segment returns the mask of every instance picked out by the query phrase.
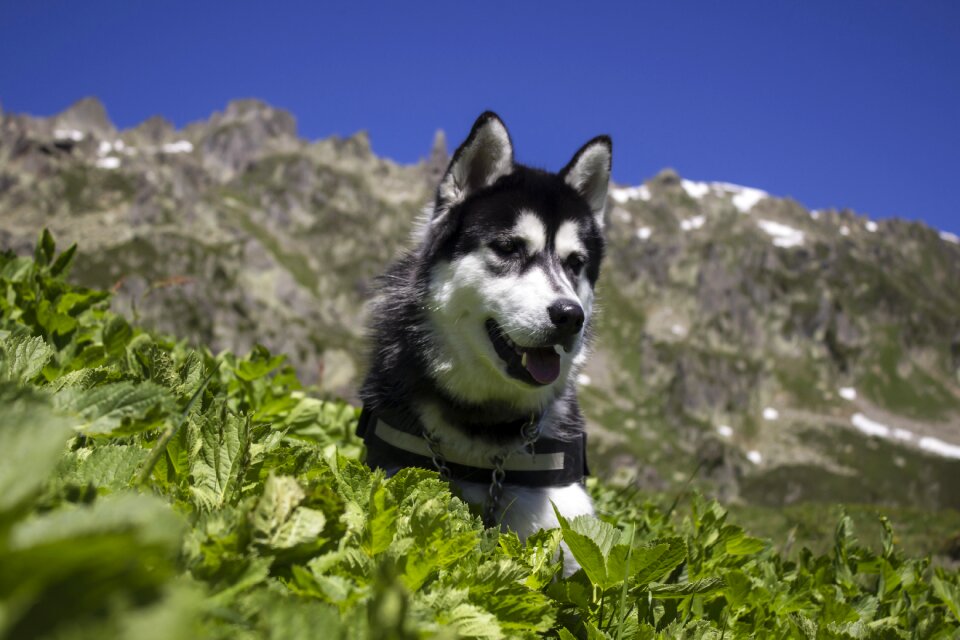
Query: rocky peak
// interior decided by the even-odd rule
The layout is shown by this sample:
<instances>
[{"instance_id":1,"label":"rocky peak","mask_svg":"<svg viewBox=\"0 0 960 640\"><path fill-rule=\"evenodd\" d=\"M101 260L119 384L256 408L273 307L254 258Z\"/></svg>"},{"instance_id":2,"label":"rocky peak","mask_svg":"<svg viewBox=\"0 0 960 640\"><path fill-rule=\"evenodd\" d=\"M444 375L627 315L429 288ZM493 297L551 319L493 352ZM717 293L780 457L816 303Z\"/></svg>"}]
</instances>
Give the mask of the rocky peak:
<instances>
[{"instance_id":1,"label":"rocky peak","mask_svg":"<svg viewBox=\"0 0 960 640\"><path fill-rule=\"evenodd\" d=\"M175 126L167 119L158 115L149 118L131 130L130 131L134 136L140 138L145 142L149 144L158 145L172 138L175 132Z\"/></svg>"},{"instance_id":2,"label":"rocky peak","mask_svg":"<svg viewBox=\"0 0 960 640\"><path fill-rule=\"evenodd\" d=\"M250 125L255 124L262 127L268 135L279 136L296 137L297 133L296 119L286 110L275 108L258 99L239 99L229 102L225 111L221 117L220 124L243 123Z\"/></svg>"},{"instance_id":3,"label":"rocky peak","mask_svg":"<svg viewBox=\"0 0 960 640\"><path fill-rule=\"evenodd\" d=\"M103 104L96 97L87 97L78 101L54 118L54 130L60 130L62 135L66 137L68 132L79 132L86 135L94 135L98 137L110 136L116 134L116 129L110 120Z\"/></svg>"},{"instance_id":4,"label":"rocky peak","mask_svg":"<svg viewBox=\"0 0 960 640\"><path fill-rule=\"evenodd\" d=\"M249 166L252 161L269 153L290 152L300 147L301 143L297 137L296 121L289 112L272 107L259 100L251 99L230 101L224 113L215 114L203 130L202 146L204 167L220 180L228 180Z\"/></svg>"},{"instance_id":5,"label":"rocky peak","mask_svg":"<svg viewBox=\"0 0 960 640\"><path fill-rule=\"evenodd\" d=\"M652 184L657 185L663 188L678 187L681 185L681 179L678 173L673 168L665 168L650 180Z\"/></svg>"}]
</instances>

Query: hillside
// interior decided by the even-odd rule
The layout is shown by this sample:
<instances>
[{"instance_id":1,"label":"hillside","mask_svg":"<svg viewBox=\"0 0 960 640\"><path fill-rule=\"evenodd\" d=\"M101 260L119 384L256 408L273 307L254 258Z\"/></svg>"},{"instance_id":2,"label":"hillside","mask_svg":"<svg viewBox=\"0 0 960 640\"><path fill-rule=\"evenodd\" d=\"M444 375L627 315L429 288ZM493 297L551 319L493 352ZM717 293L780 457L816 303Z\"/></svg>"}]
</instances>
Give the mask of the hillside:
<instances>
[{"instance_id":1,"label":"hillside","mask_svg":"<svg viewBox=\"0 0 960 640\"><path fill-rule=\"evenodd\" d=\"M726 502L764 507L837 500L929 509L960 508L960 248L956 238L913 222L872 220L849 211L808 211L792 200L730 184L692 182L666 170L639 186L614 188L609 209L609 256L600 282L599 346L579 383L591 430L593 467L598 473L652 492L673 491L690 477ZM153 329L183 337L193 344L244 352L259 343L286 355L304 381L330 394L351 398L362 370L364 305L371 280L400 249L447 159L442 135L422 163L405 166L375 156L364 134L311 142L299 139L293 115L255 100L236 101L207 120L178 130L158 116L126 131L117 131L96 99L86 99L51 119L4 113L0 129L0 246L28 253L40 228L49 227L60 240L82 245L73 274L80 284L115 290L115 308Z\"/></svg>"},{"instance_id":2,"label":"hillside","mask_svg":"<svg viewBox=\"0 0 960 640\"><path fill-rule=\"evenodd\" d=\"M819 639L885 638L947 639L960 630L960 574L904 554L887 519L873 520L882 533L873 546L857 540L851 518L840 514L825 554L799 548L788 555L744 530L719 504L696 497L668 507L594 480L589 483L600 517L580 516L522 542L512 533L490 529L430 471L406 468L389 479L360 463L361 447L353 433L358 411L342 402L325 402L305 394L291 369L260 346L243 356L200 349L143 330L109 310L110 294L67 284L65 277L78 254L75 246L58 253L51 236L44 231L32 258L0 253L0 638L241 639L298 639L529 638L593 639L773 637ZM562 539L583 568L563 579L557 554Z\"/></svg>"}]
</instances>

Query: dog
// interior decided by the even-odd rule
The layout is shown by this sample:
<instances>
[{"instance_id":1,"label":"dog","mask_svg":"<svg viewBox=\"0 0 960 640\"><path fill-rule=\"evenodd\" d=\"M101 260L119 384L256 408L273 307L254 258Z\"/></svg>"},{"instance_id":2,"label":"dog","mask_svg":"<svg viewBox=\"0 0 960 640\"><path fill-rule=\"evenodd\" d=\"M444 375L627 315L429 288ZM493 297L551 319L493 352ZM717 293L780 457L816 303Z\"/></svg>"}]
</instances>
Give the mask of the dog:
<instances>
[{"instance_id":1,"label":"dog","mask_svg":"<svg viewBox=\"0 0 960 640\"><path fill-rule=\"evenodd\" d=\"M577 402L575 380L586 359L590 342L595 288L604 251L603 226L612 160L612 142L607 135L589 140L560 172L552 173L515 163L510 134L496 113L482 113L453 157L414 236L414 246L379 279L370 310L370 368L360 391L363 406L358 432L367 446L367 463L391 473L409 465L434 469L456 486L466 502L482 507L485 524L513 530L523 539L538 530L559 527L554 507L566 518L594 512L586 489L585 422ZM566 560L565 573L571 573L576 564Z\"/></svg>"}]
</instances>

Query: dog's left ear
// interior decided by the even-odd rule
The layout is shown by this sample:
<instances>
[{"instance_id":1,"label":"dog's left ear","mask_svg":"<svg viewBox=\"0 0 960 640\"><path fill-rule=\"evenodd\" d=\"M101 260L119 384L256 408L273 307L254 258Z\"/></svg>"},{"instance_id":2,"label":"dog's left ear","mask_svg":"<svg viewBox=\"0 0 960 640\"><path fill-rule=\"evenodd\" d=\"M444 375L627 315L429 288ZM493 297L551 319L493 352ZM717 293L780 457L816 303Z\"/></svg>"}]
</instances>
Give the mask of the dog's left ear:
<instances>
[{"instance_id":1,"label":"dog's left ear","mask_svg":"<svg viewBox=\"0 0 960 640\"><path fill-rule=\"evenodd\" d=\"M476 120L466 140L456 151L438 187L433 220L438 221L453 207L463 201L472 193L494 183L497 179L513 171L513 147L505 125L495 113L487 111Z\"/></svg>"},{"instance_id":2,"label":"dog's left ear","mask_svg":"<svg viewBox=\"0 0 960 640\"><path fill-rule=\"evenodd\" d=\"M612 142L609 136L601 135L587 142L574 156L570 162L560 173L566 183L576 190L587 202L591 209L599 227L604 227L604 217L612 163Z\"/></svg>"}]
</instances>

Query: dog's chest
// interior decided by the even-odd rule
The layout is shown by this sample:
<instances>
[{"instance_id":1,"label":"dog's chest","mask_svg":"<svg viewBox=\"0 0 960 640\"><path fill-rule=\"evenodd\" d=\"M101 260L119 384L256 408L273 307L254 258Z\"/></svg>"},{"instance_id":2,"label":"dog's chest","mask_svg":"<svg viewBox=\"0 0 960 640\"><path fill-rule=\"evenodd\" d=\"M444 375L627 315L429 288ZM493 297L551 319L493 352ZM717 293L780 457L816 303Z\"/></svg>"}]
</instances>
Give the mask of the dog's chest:
<instances>
[{"instance_id":1,"label":"dog's chest","mask_svg":"<svg viewBox=\"0 0 960 640\"><path fill-rule=\"evenodd\" d=\"M515 531L522 540L540 529L548 529L560 527L553 508L553 504L565 518L594 513L591 499L580 482L556 487L528 487L505 484L496 520L505 528ZM463 498L470 503L481 505L486 501L489 490L489 484L465 482L456 482L463 493Z\"/></svg>"}]
</instances>

